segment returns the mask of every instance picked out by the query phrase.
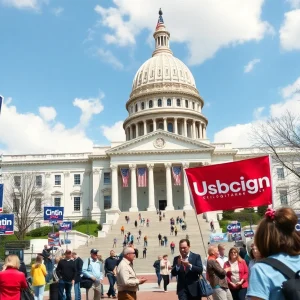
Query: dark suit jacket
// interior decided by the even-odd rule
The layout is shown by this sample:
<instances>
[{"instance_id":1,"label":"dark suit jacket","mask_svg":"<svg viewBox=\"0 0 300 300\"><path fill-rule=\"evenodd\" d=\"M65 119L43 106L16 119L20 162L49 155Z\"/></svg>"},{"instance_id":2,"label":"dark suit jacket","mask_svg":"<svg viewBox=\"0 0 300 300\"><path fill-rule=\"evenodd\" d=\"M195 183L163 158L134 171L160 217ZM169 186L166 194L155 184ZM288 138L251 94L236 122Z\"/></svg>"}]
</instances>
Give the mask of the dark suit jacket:
<instances>
[{"instance_id":1,"label":"dark suit jacket","mask_svg":"<svg viewBox=\"0 0 300 300\"><path fill-rule=\"evenodd\" d=\"M190 270L188 266L185 271L184 269L185 268L181 265L178 271L176 267L179 255L174 258L172 271L171 272L173 276L177 276L177 294L179 295L184 292L189 292L189 294L193 297L197 297L198 295L198 284L197 282L199 278L200 274L202 274L203 268L201 258L199 254L196 254L192 252L190 252L188 260L192 267Z\"/></svg>"}]
</instances>

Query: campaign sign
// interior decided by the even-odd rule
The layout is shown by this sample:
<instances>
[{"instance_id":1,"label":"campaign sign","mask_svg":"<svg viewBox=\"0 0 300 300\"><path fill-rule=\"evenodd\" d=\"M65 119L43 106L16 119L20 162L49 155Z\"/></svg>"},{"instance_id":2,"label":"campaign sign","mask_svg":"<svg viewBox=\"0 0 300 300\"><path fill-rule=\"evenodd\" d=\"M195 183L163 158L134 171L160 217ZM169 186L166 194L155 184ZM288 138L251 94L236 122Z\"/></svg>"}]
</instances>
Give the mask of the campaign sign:
<instances>
[{"instance_id":1,"label":"campaign sign","mask_svg":"<svg viewBox=\"0 0 300 300\"><path fill-rule=\"evenodd\" d=\"M228 242L228 240L227 233L214 233L210 234L210 242L212 243L227 242Z\"/></svg>"},{"instance_id":2,"label":"campaign sign","mask_svg":"<svg viewBox=\"0 0 300 300\"><path fill-rule=\"evenodd\" d=\"M3 197L4 185L2 184L0 184L0 212L3 212Z\"/></svg>"},{"instance_id":3,"label":"campaign sign","mask_svg":"<svg viewBox=\"0 0 300 300\"><path fill-rule=\"evenodd\" d=\"M254 235L254 231L252 230L245 230L244 233L244 237L247 237L245 238L249 237L253 237Z\"/></svg>"},{"instance_id":4,"label":"campaign sign","mask_svg":"<svg viewBox=\"0 0 300 300\"><path fill-rule=\"evenodd\" d=\"M10 235L14 234L14 214L0 214L0 235Z\"/></svg>"},{"instance_id":5,"label":"campaign sign","mask_svg":"<svg viewBox=\"0 0 300 300\"><path fill-rule=\"evenodd\" d=\"M236 223L232 223L227 226L227 229L228 233L242 232L241 231L241 223L237 222Z\"/></svg>"},{"instance_id":6,"label":"campaign sign","mask_svg":"<svg viewBox=\"0 0 300 300\"><path fill-rule=\"evenodd\" d=\"M69 239L61 239L61 243L62 245L67 244L65 245L70 244L71 244L71 240Z\"/></svg>"},{"instance_id":7,"label":"campaign sign","mask_svg":"<svg viewBox=\"0 0 300 300\"><path fill-rule=\"evenodd\" d=\"M242 241L242 237L241 233L232 233L232 239L235 241Z\"/></svg>"},{"instance_id":8,"label":"campaign sign","mask_svg":"<svg viewBox=\"0 0 300 300\"><path fill-rule=\"evenodd\" d=\"M59 230L62 231L68 231L72 230L72 222L70 221L63 221L60 225L60 226Z\"/></svg>"},{"instance_id":9,"label":"campaign sign","mask_svg":"<svg viewBox=\"0 0 300 300\"><path fill-rule=\"evenodd\" d=\"M54 232L56 233L49 233L48 236L48 246L52 247L53 246L60 246L59 232Z\"/></svg>"},{"instance_id":10,"label":"campaign sign","mask_svg":"<svg viewBox=\"0 0 300 300\"><path fill-rule=\"evenodd\" d=\"M65 207L44 207L44 222L55 223L61 223L63 222L64 208Z\"/></svg>"}]
</instances>

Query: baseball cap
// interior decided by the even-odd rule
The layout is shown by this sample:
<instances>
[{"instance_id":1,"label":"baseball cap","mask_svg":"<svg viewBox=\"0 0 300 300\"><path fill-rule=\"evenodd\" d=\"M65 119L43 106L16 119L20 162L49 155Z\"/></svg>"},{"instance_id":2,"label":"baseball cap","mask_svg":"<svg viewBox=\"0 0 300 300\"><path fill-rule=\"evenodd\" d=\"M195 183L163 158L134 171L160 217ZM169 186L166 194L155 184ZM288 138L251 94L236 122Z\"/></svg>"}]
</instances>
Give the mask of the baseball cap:
<instances>
[{"instance_id":1,"label":"baseball cap","mask_svg":"<svg viewBox=\"0 0 300 300\"><path fill-rule=\"evenodd\" d=\"M92 249L91 249L90 253L93 254L97 254L99 250L98 250L94 248Z\"/></svg>"}]
</instances>

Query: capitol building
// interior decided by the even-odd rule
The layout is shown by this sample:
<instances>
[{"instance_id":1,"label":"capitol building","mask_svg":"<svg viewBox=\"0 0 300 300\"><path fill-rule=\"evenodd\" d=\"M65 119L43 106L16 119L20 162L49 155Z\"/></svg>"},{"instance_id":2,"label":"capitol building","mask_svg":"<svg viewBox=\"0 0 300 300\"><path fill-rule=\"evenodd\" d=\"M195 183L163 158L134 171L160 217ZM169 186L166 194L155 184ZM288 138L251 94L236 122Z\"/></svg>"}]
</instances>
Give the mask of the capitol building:
<instances>
[{"instance_id":1,"label":"capitol building","mask_svg":"<svg viewBox=\"0 0 300 300\"><path fill-rule=\"evenodd\" d=\"M205 102L198 91L195 78L187 66L173 54L170 45L170 34L165 26L161 11L157 26L153 35L155 47L151 57L139 68L133 80L132 89L128 100L125 105L128 115L123 124L126 137L126 142L114 142L104 147L94 147L90 153L75 153L19 155L3 155L0 162L4 186L9 173L14 176L16 184L20 184L21 173L31 172L37 175L37 182L47 184L48 189L43 196L46 200L45 205L64 206L66 218L77 220L87 216L102 222L109 222L121 212L153 211L158 210L193 210L187 183L182 170L189 167L195 167L234 161L264 155L259 149L249 148L232 148L230 141L222 143L212 143L206 136L208 121L203 112ZM288 205L289 198L288 193L289 185L287 173L280 165L273 165L273 183L275 206ZM216 212L206 213L208 217L215 219ZM36 228L41 225L37 221Z\"/></svg>"}]
</instances>

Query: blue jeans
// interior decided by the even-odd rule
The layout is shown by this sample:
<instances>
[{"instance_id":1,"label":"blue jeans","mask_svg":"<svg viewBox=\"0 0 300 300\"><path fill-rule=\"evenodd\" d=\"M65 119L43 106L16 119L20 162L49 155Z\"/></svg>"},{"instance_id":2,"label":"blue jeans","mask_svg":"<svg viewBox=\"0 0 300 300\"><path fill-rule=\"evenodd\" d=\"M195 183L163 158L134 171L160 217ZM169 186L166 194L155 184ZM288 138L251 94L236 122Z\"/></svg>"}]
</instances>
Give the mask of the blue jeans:
<instances>
[{"instance_id":1,"label":"blue jeans","mask_svg":"<svg viewBox=\"0 0 300 300\"><path fill-rule=\"evenodd\" d=\"M65 299L68 300L72 300L71 295L72 284L71 282L63 281L61 278L59 281L59 290L58 292L59 296L59 300ZM64 290L66 293L66 298L64 298Z\"/></svg>"},{"instance_id":2,"label":"blue jeans","mask_svg":"<svg viewBox=\"0 0 300 300\"><path fill-rule=\"evenodd\" d=\"M52 260L48 259L45 259L44 262L46 268L47 274L46 279L46 283L48 283L52 280L53 274L53 265Z\"/></svg>"},{"instance_id":3,"label":"blue jeans","mask_svg":"<svg viewBox=\"0 0 300 300\"><path fill-rule=\"evenodd\" d=\"M162 275L161 277L160 271L156 271L157 281L159 286L160 286L162 279Z\"/></svg>"},{"instance_id":4,"label":"blue jeans","mask_svg":"<svg viewBox=\"0 0 300 300\"><path fill-rule=\"evenodd\" d=\"M81 293L80 286L80 282L76 282L74 285L75 299L76 300L81 300Z\"/></svg>"},{"instance_id":5,"label":"blue jeans","mask_svg":"<svg viewBox=\"0 0 300 300\"><path fill-rule=\"evenodd\" d=\"M110 285L109 288L108 293L106 293L110 296L115 296L115 292L114 287L116 281L116 277L113 274L107 273L107 277Z\"/></svg>"},{"instance_id":6,"label":"blue jeans","mask_svg":"<svg viewBox=\"0 0 300 300\"><path fill-rule=\"evenodd\" d=\"M44 294L45 285L40 285L42 286L33 286L34 292L34 299L37 300L43 300Z\"/></svg>"}]
</instances>

